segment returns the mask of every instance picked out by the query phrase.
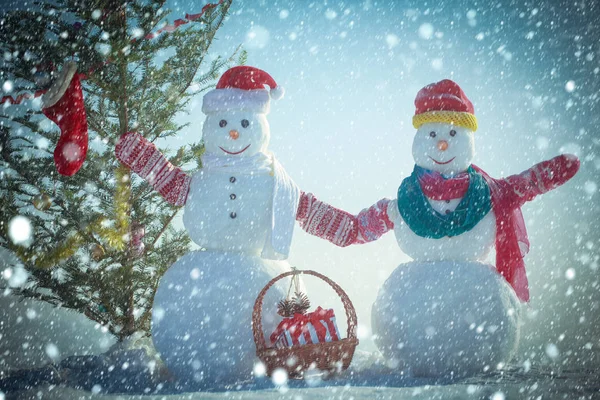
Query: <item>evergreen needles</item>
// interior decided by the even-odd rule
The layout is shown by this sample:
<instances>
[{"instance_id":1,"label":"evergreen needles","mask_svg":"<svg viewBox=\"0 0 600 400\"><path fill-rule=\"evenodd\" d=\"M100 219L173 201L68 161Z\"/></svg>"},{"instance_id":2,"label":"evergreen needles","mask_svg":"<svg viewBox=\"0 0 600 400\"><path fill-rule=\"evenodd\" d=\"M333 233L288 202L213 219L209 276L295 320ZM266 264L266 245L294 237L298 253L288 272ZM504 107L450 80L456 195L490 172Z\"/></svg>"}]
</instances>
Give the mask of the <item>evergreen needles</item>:
<instances>
[{"instance_id":1,"label":"evergreen needles","mask_svg":"<svg viewBox=\"0 0 600 400\"><path fill-rule=\"evenodd\" d=\"M137 131L160 147L162 139L179 134L186 125L177 123L176 116L185 112L192 97L211 87L223 69L245 59L245 53L236 51L228 58L207 59L208 51L231 6L232 0L208 9L202 17L171 33L165 33L152 40L144 39L146 35L157 30L164 21L172 22L177 17L164 8L164 0L136 0L116 2L112 0L55 0L25 4L19 9L6 11L0 17L0 52L4 55L0 70L0 82L11 81L14 94L39 90L40 74L53 74L65 61L74 59L86 79L82 81L90 139L88 157L81 170L73 178L56 174L52 154L58 139L58 131L30 102L0 108L0 247L16 255L28 274L27 284L11 289L13 294L40 300L81 313L102 325L121 340L138 331L149 332L153 298L159 279L169 266L190 249L187 233L170 225L178 209L169 205L145 182L129 173L114 157L114 144L127 131ZM32 224L31 240L25 245L12 243L7 226L15 216L25 216ZM170 153L185 170L195 169L203 144L195 143ZM130 250L131 226L137 224L145 228L145 254L135 258ZM40 196L51 199L42 208L39 203Z\"/></svg>"}]
</instances>

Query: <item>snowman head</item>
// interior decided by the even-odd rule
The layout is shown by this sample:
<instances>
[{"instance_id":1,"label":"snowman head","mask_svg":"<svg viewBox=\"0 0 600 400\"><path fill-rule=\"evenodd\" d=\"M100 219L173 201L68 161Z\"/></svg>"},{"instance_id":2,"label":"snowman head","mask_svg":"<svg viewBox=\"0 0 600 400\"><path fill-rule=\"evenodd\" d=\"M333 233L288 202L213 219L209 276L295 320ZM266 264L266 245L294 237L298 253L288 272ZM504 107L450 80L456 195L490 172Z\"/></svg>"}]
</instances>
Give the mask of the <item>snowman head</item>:
<instances>
[{"instance_id":1,"label":"snowman head","mask_svg":"<svg viewBox=\"0 0 600 400\"><path fill-rule=\"evenodd\" d=\"M471 130L462 126L443 123L434 123L422 124L417 130L413 141L412 152L416 165L426 169L438 172L444 175L454 175L464 171L471 165L474 155L474 132Z\"/></svg>"},{"instance_id":2,"label":"snowman head","mask_svg":"<svg viewBox=\"0 0 600 400\"><path fill-rule=\"evenodd\" d=\"M203 126L203 137L206 152L216 156L233 157L249 157L261 152L266 153L270 138L270 128L266 116L270 109L270 98L280 99L283 95L283 89L277 85L271 76L265 72L257 68L245 66L239 66L230 69L223 74L214 90L210 91L204 96L202 110L207 116ZM272 90L264 89L267 84Z\"/></svg>"},{"instance_id":3,"label":"snowman head","mask_svg":"<svg viewBox=\"0 0 600 400\"><path fill-rule=\"evenodd\" d=\"M247 157L252 156L260 152L266 152L270 138L270 128L265 114L261 114L245 111L225 111L211 114L206 117L203 127L203 137L206 152L218 156L226 156Z\"/></svg>"},{"instance_id":4,"label":"snowman head","mask_svg":"<svg viewBox=\"0 0 600 400\"><path fill-rule=\"evenodd\" d=\"M471 165L474 155L474 133L477 128L477 121L472 104L458 85L450 80L442 80L442 81L428 85L419 91L415 100L416 111L413 120L413 124L417 131L414 138L412 152L416 165L426 169L438 172L444 175L453 175L464 171Z\"/></svg>"}]
</instances>

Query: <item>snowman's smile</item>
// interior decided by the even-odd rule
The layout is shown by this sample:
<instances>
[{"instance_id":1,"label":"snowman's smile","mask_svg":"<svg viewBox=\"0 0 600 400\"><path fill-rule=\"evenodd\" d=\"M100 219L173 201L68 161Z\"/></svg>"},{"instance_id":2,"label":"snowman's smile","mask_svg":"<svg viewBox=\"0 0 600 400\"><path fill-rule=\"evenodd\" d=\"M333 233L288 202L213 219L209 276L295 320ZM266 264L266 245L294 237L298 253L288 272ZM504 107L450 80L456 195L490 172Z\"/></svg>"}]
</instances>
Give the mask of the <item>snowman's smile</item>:
<instances>
[{"instance_id":1,"label":"snowman's smile","mask_svg":"<svg viewBox=\"0 0 600 400\"><path fill-rule=\"evenodd\" d=\"M250 144L241 150L237 152L231 152L226 150L219 146L220 149L224 152L228 154L235 155L243 153L243 152L249 148L251 144Z\"/></svg>"},{"instance_id":2,"label":"snowman's smile","mask_svg":"<svg viewBox=\"0 0 600 400\"><path fill-rule=\"evenodd\" d=\"M443 165L448 164L454 160L456 158L454 157L449 160L445 162L441 162L436 160L429 156L429 158L435 162L437 164Z\"/></svg>"}]
</instances>

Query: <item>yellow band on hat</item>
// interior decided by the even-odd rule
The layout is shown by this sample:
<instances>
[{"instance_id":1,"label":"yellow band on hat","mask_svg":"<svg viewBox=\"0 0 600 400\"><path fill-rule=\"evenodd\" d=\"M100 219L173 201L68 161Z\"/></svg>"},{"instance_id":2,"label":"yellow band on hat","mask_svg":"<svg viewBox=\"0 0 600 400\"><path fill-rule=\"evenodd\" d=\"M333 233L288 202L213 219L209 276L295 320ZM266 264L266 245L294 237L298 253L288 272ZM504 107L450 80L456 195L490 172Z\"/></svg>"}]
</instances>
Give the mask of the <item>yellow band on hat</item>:
<instances>
[{"instance_id":1,"label":"yellow band on hat","mask_svg":"<svg viewBox=\"0 0 600 400\"><path fill-rule=\"evenodd\" d=\"M476 132L478 127L477 118L472 113L453 111L431 111L419 114L413 116L413 126L417 129L424 124L429 123L444 123L456 125L464 127Z\"/></svg>"}]
</instances>

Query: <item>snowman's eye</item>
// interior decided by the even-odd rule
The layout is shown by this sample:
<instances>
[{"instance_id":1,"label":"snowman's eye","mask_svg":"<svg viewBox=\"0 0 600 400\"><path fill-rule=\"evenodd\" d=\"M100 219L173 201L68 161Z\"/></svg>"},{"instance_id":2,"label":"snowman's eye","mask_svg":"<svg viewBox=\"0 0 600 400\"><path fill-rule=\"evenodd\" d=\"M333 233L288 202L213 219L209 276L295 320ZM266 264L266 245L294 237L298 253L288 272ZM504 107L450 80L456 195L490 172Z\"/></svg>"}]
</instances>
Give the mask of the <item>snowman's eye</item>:
<instances>
[{"instance_id":1,"label":"snowman's eye","mask_svg":"<svg viewBox=\"0 0 600 400\"><path fill-rule=\"evenodd\" d=\"M429 135L430 137L435 138L436 136L436 132L432 131L429 133Z\"/></svg>"},{"instance_id":2,"label":"snowman's eye","mask_svg":"<svg viewBox=\"0 0 600 400\"><path fill-rule=\"evenodd\" d=\"M221 127L225 127L227 125L227 121L223 119L224 120L220 120L219 125Z\"/></svg>"},{"instance_id":3,"label":"snowman's eye","mask_svg":"<svg viewBox=\"0 0 600 400\"><path fill-rule=\"evenodd\" d=\"M243 119L241 122L241 124L243 128L247 128L249 125L249 121L247 119Z\"/></svg>"},{"instance_id":4,"label":"snowman's eye","mask_svg":"<svg viewBox=\"0 0 600 400\"><path fill-rule=\"evenodd\" d=\"M454 137L456 135L456 131L455 130L451 130L449 133L450 136Z\"/></svg>"}]
</instances>

